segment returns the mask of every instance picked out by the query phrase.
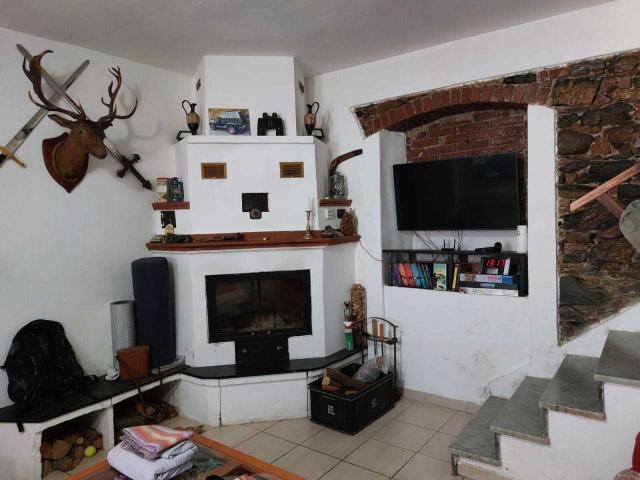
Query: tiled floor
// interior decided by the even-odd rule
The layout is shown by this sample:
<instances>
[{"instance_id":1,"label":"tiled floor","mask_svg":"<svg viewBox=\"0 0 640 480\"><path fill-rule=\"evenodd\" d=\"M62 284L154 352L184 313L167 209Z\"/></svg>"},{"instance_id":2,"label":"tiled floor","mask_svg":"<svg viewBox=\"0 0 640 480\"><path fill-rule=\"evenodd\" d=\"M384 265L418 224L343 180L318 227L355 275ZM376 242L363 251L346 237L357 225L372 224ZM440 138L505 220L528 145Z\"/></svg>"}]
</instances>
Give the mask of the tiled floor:
<instances>
[{"instance_id":1,"label":"tiled floor","mask_svg":"<svg viewBox=\"0 0 640 480\"><path fill-rule=\"evenodd\" d=\"M459 411L408 399L401 399L394 409L356 435L346 435L315 424L306 419L298 419L208 428L204 435L298 474L308 480L383 480L387 479L408 480L431 480L462 479L452 476L448 447L473 415Z\"/></svg>"},{"instance_id":2,"label":"tiled floor","mask_svg":"<svg viewBox=\"0 0 640 480\"><path fill-rule=\"evenodd\" d=\"M448 447L473 415L463 412L409 399L401 399L391 411L354 436L344 434L317 425L306 419L296 419L207 428L204 435L256 457L295 473L309 480L383 480L392 478L398 480L431 480L462 479L452 476ZM168 421L169 425L190 426L198 423L181 417ZM64 474L56 477L48 476L48 480L56 480L66 478ZM86 468L87 463L83 463L82 468Z\"/></svg>"}]
</instances>

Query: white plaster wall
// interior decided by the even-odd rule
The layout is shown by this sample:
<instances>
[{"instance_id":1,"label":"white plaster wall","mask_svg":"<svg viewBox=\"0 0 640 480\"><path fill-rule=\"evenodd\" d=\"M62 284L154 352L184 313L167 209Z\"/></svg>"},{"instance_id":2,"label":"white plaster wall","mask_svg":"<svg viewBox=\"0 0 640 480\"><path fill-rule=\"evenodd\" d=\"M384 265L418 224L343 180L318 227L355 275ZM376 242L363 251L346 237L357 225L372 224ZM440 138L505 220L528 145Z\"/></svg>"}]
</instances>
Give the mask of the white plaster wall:
<instances>
[{"instance_id":1,"label":"white plaster wall","mask_svg":"<svg viewBox=\"0 0 640 480\"><path fill-rule=\"evenodd\" d=\"M309 199L315 206L325 183L323 173L326 168L326 145L310 137L209 137L197 136L183 140L175 146L177 170L185 184L185 199L190 200L190 209L176 212L176 231L180 233L211 233L288 230L304 230L306 223L305 211L309 206ZM248 212L242 212L242 195L246 193L268 193L269 211L263 213L261 219L251 219ZM200 165L207 162L225 162L227 166L227 179L202 179ZM304 162L304 178L280 178L280 162ZM160 212L156 212L155 228L157 233L161 232ZM312 227L317 229L318 219L314 215ZM321 166L317 169L316 162Z\"/></svg>"},{"instance_id":2,"label":"white plaster wall","mask_svg":"<svg viewBox=\"0 0 640 480\"><path fill-rule=\"evenodd\" d=\"M555 202L555 153L552 110L532 106L529 110L529 264L530 294L527 299L493 299L494 308L488 308L481 299L458 299L459 295L384 288L385 314L389 319L403 324L403 376L405 387L465 400L479 401L490 392L508 396L525 373L551 377L565 352L593 355L599 354L609 329L640 330L637 307L631 308L560 349L556 342ZM377 134L364 140L351 108L356 105L517 72L640 47L640 32L637 28L640 12L636 0L620 0L598 6L314 77L308 82L311 97L321 102L319 125L327 131L331 156L356 148L364 148L366 154L345 164L343 170L347 175L355 209L359 216L363 243L375 257L381 253L380 216L384 227L389 198L382 197L385 207L379 205L380 178L376 179L381 149ZM382 310L375 302L381 277L373 261L359 247L356 258L357 278L369 291L369 313ZM474 247L501 240L507 249L515 245L515 234L504 233L490 238L480 232L465 232L466 247ZM439 351L444 342L447 348L440 352L440 360L433 364L431 351ZM481 374L470 381L463 372L475 369ZM417 349L416 337L425 340Z\"/></svg>"},{"instance_id":3,"label":"white plaster wall","mask_svg":"<svg viewBox=\"0 0 640 480\"><path fill-rule=\"evenodd\" d=\"M324 307L325 323L324 327L325 341L325 350L327 354L336 352L344 348L344 301L348 300L350 288L355 281L355 253L356 247L352 244L331 246L324 251L325 258L323 274L324 278L323 288L324 296Z\"/></svg>"},{"instance_id":4,"label":"white plaster wall","mask_svg":"<svg viewBox=\"0 0 640 480\"><path fill-rule=\"evenodd\" d=\"M111 301L132 298L130 262L147 254L144 245L152 231L151 203L155 194L146 190L129 174L122 180L114 175L119 165L113 158L91 159L87 176L70 195L47 174L42 158L41 140L60 135L63 130L49 119L44 119L17 153L28 166L24 171L10 161L0 166L0 186L3 196L3 238L0 247L0 363L5 357L12 339L19 328L33 319L43 318L61 321L85 371L94 374L102 373L111 363L109 305ZM6 143L37 109L28 100L29 83L21 69L22 59L15 46L18 42L34 53L49 48L55 51L44 59L44 66L58 79L68 76L86 58L92 63L69 91L72 96L81 100L90 117L104 115L105 107L100 104L111 78L106 69L117 64L121 67L124 79L119 106L123 109L130 107L136 95L139 100L138 110L129 121L117 121L106 133L123 152L137 152L143 157L137 168L149 179L174 173L171 145L178 130L184 128L184 115L179 105L182 98L190 98L193 91L190 78L105 54L0 28L0 143ZM0 372L0 406L10 403L6 395L6 375Z\"/></svg>"},{"instance_id":5,"label":"white plaster wall","mask_svg":"<svg viewBox=\"0 0 640 480\"><path fill-rule=\"evenodd\" d=\"M285 134L295 135L297 131L295 93L296 86L293 57L267 56L204 56L205 79L203 77L203 87L205 91L205 104L202 111L206 129L202 132L208 136L208 108L248 108L251 119L251 135L257 135L257 119L266 111L270 116L274 111L284 120Z\"/></svg>"}]
</instances>

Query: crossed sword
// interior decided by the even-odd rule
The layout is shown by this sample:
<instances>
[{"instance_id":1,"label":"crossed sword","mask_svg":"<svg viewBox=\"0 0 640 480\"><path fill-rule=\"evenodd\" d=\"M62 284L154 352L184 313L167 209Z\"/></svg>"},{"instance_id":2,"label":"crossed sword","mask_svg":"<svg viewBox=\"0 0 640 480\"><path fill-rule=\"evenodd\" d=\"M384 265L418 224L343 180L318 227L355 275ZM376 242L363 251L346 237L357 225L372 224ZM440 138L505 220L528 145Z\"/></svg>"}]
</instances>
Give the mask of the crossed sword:
<instances>
[{"instance_id":1,"label":"crossed sword","mask_svg":"<svg viewBox=\"0 0 640 480\"><path fill-rule=\"evenodd\" d=\"M41 107L25 124L10 141L6 146L0 145L0 165L7 159L11 159L24 168L26 165L15 156L15 152L24 142L29 135L47 114L47 110ZM54 92L49 100L54 103L61 98L73 108L80 113L80 109L76 102L65 92L75 81L86 68L90 64L89 60L85 60L69 77L62 85L58 84L52 76L42 67L42 76ZM104 144L108 151L119 161L122 166L117 172L118 177L123 177L128 169L139 180L144 188L151 190L152 188L151 182L142 176L133 164L138 161L140 157L136 153L130 159L118 151L115 145L108 138L104 138ZM18 44L17 47L21 54L30 62L32 55L22 45Z\"/></svg>"}]
</instances>

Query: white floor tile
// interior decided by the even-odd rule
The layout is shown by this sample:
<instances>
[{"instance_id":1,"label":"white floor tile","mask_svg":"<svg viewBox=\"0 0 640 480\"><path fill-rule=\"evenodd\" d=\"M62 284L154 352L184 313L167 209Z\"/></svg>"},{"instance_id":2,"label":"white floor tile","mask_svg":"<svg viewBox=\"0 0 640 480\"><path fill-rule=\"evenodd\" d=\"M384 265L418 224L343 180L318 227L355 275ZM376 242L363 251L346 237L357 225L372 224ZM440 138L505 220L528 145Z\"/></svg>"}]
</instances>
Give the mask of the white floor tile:
<instances>
[{"instance_id":1,"label":"white floor tile","mask_svg":"<svg viewBox=\"0 0 640 480\"><path fill-rule=\"evenodd\" d=\"M450 456L449 447L456 437L443 433L437 432L418 453L433 458L444 461L450 461Z\"/></svg>"},{"instance_id":2,"label":"white floor tile","mask_svg":"<svg viewBox=\"0 0 640 480\"><path fill-rule=\"evenodd\" d=\"M326 428L325 428L303 443L303 445L314 450L321 452L339 459L343 459L366 441L368 438L360 435L350 435L342 433Z\"/></svg>"},{"instance_id":3,"label":"white floor tile","mask_svg":"<svg viewBox=\"0 0 640 480\"><path fill-rule=\"evenodd\" d=\"M346 461L381 474L387 476L392 476L413 456L413 452L386 444L373 439L370 439L346 458Z\"/></svg>"},{"instance_id":4,"label":"white floor tile","mask_svg":"<svg viewBox=\"0 0 640 480\"><path fill-rule=\"evenodd\" d=\"M398 447L416 452L421 449L436 432L422 427L399 421L392 421L375 434L372 438Z\"/></svg>"},{"instance_id":5,"label":"white floor tile","mask_svg":"<svg viewBox=\"0 0 640 480\"><path fill-rule=\"evenodd\" d=\"M397 417L397 420L403 421L409 423L433 430L437 431L456 413L454 410L417 402L410 406L407 410Z\"/></svg>"},{"instance_id":6,"label":"white floor tile","mask_svg":"<svg viewBox=\"0 0 640 480\"><path fill-rule=\"evenodd\" d=\"M296 447L296 444L274 436L267 434L263 432L259 432L258 434L239 444L236 448L241 451L266 462L271 463Z\"/></svg>"},{"instance_id":7,"label":"white floor tile","mask_svg":"<svg viewBox=\"0 0 640 480\"><path fill-rule=\"evenodd\" d=\"M214 440L231 447L235 447L244 441L256 435L259 431L244 425L227 425L229 426L212 427L206 430L203 435Z\"/></svg>"},{"instance_id":8,"label":"white floor tile","mask_svg":"<svg viewBox=\"0 0 640 480\"><path fill-rule=\"evenodd\" d=\"M307 418L299 418L297 419L283 420L266 429L265 432L295 443L301 444L308 439L320 431L323 427L313 423Z\"/></svg>"},{"instance_id":9,"label":"white floor tile","mask_svg":"<svg viewBox=\"0 0 640 480\"><path fill-rule=\"evenodd\" d=\"M384 476L361 467L344 462L341 462L321 478L321 480L387 480L389 477Z\"/></svg>"},{"instance_id":10,"label":"white floor tile","mask_svg":"<svg viewBox=\"0 0 640 480\"><path fill-rule=\"evenodd\" d=\"M274 462L274 465L301 476L307 480L317 480L341 461L325 454L314 451L302 446L298 446Z\"/></svg>"},{"instance_id":11,"label":"white floor tile","mask_svg":"<svg viewBox=\"0 0 640 480\"><path fill-rule=\"evenodd\" d=\"M451 463L442 461L416 454L393 478L399 480L415 480L419 479L432 480L460 480L460 477L452 476Z\"/></svg>"}]
</instances>

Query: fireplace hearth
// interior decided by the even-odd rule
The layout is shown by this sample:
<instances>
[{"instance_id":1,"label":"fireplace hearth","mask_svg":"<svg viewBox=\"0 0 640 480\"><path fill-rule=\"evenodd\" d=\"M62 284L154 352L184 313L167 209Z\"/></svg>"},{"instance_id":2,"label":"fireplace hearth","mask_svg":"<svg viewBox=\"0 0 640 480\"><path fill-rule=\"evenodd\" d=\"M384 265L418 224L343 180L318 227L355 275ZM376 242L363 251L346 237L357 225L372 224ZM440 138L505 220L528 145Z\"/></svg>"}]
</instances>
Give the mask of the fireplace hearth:
<instances>
[{"instance_id":1,"label":"fireplace hearth","mask_svg":"<svg viewBox=\"0 0 640 480\"><path fill-rule=\"evenodd\" d=\"M235 356L237 368L250 373L278 372L285 368L289 359L288 338L292 336L312 335L310 270L280 271L205 276L207 300L209 343L235 341Z\"/></svg>"}]
</instances>

